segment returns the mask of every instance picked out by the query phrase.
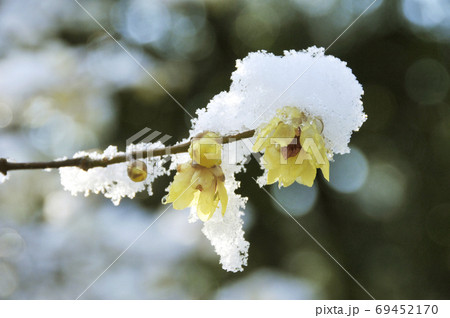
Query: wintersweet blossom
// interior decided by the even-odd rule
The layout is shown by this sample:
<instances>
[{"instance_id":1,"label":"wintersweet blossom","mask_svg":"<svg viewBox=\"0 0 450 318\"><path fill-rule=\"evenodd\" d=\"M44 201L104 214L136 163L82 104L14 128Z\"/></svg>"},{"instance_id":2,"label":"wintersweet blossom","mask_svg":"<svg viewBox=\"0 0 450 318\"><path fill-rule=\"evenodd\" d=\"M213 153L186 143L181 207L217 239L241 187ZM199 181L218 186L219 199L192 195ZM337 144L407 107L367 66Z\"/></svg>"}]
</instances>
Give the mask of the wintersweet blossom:
<instances>
[{"instance_id":1,"label":"wintersweet blossom","mask_svg":"<svg viewBox=\"0 0 450 318\"><path fill-rule=\"evenodd\" d=\"M210 132L199 136L192 141L189 151L192 161L190 162L178 165L176 174L173 182L169 188L169 192L162 202L166 203L173 203L173 207L178 210L184 209L188 207L193 207L197 212L198 217L204 222L208 220L212 217L220 201L222 206L222 215L226 214L225 213L228 201L228 197L226 189L224 185L225 177L220 165L221 161L221 146L218 141L218 135Z\"/></svg>"},{"instance_id":2,"label":"wintersweet blossom","mask_svg":"<svg viewBox=\"0 0 450 318\"><path fill-rule=\"evenodd\" d=\"M322 125L320 120L309 118L297 108L293 107L284 107L278 111L276 116L267 124L260 127L256 133L257 139L252 151L258 152L264 150L263 163L265 167L268 171L267 176L267 183L271 184L278 181L279 186L287 187L296 181L301 184L311 187L316 176L317 167L321 169L325 179L329 180L329 162L323 138L319 127Z\"/></svg>"}]
</instances>

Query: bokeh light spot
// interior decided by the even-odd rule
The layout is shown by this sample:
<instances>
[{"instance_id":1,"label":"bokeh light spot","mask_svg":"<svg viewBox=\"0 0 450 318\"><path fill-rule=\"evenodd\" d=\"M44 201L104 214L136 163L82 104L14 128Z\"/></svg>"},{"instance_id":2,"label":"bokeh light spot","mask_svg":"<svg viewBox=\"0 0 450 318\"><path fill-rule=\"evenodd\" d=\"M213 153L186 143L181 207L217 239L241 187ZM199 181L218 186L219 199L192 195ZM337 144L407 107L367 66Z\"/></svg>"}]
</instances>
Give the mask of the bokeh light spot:
<instances>
[{"instance_id":1,"label":"bokeh light spot","mask_svg":"<svg viewBox=\"0 0 450 318\"><path fill-rule=\"evenodd\" d=\"M261 6L256 10L245 10L236 18L235 25L236 35L244 45L252 49L267 49L271 47L278 35L279 29L278 17L276 12L265 6Z\"/></svg>"},{"instance_id":2,"label":"bokeh light spot","mask_svg":"<svg viewBox=\"0 0 450 318\"><path fill-rule=\"evenodd\" d=\"M352 148L351 153L343 155L337 155L334 157L335 161L331 163L330 181L329 185L338 192L349 193L355 192L361 188L367 179L369 169L367 161L363 153L356 148Z\"/></svg>"},{"instance_id":3,"label":"bokeh light spot","mask_svg":"<svg viewBox=\"0 0 450 318\"><path fill-rule=\"evenodd\" d=\"M5 298L11 295L16 290L17 286L17 276L13 268L8 264L4 262L0 262L0 298Z\"/></svg>"},{"instance_id":4,"label":"bokeh light spot","mask_svg":"<svg viewBox=\"0 0 450 318\"><path fill-rule=\"evenodd\" d=\"M0 128L4 128L8 126L12 121L13 117L13 113L10 107L5 103L0 102Z\"/></svg>"},{"instance_id":5,"label":"bokeh light spot","mask_svg":"<svg viewBox=\"0 0 450 318\"><path fill-rule=\"evenodd\" d=\"M75 210L81 209L81 207L78 200L65 191L56 191L48 194L45 198L43 208L43 213L46 221L51 224L56 225L64 225L70 220L72 215L77 211Z\"/></svg>"},{"instance_id":6,"label":"bokeh light spot","mask_svg":"<svg viewBox=\"0 0 450 318\"><path fill-rule=\"evenodd\" d=\"M125 24L126 32L125 30L126 35L137 42L142 44L160 41L165 37L170 30L171 22L171 16L165 5L157 1L149 1L135 0L130 3L126 11Z\"/></svg>"},{"instance_id":7,"label":"bokeh light spot","mask_svg":"<svg viewBox=\"0 0 450 318\"><path fill-rule=\"evenodd\" d=\"M316 293L316 286L305 280L298 279L297 277L285 274L277 271L266 269L261 269L245 277L221 288L216 295L216 299L282 299L286 300L291 299L312 299Z\"/></svg>"},{"instance_id":8,"label":"bokeh light spot","mask_svg":"<svg viewBox=\"0 0 450 318\"><path fill-rule=\"evenodd\" d=\"M9 228L0 228L0 257L7 258L13 258L18 256L23 251L25 244L23 239L19 233L13 229Z\"/></svg>"},{"instance_id":9,"label":"bokeh light spot","mask_svg":"<svg viewBox=\"0 0 450 318\"><path fill-rule=\"evenodd\" d=\"M427 58L416 61L413 65L411 65L406 74L405 84L408 95L415 101L422 104L433 104L441 102L446 97L450 84L449 74L444 66L436 60Z\"/></svg>"},{"instance_id":10,"label":"bokeh light spot","mask_svg":"<svg viewBox=\"0 0 450 318\"><path fill-rule=\"evenodd\" d=\"M368 215L376 219L388 219L394 216L398 211L405 198L406 184L407 184L406 179L402 172L392 165L382 162L378 162L372 165L371 165L367 180L364 185L358 192L357 200L360 204L361 210Z\"/></svg>"},{"instance_id":11,"label":"bokeh light spot","mask_svg":"<svg viewBox=\"0 0 450 318\"><path fill-rule=\"evenodd\" d=\"M288 212L296 216L300 216L304 215L311 210L315 203L317 199L318 192L316 184L311 187L304 186L299 184L295 182L295 183L288 187L284 188L285 187L280 188L276 185L272 185L270 189L271 192L276 199ZM275 207L284 213L284 211L280 208L278 204L274 203Z\"/></svg>"},{"instance_id":12,"label":"bokeh light spot","mask_svg":"<svg viewBox=\"0 0 450 318\"><path fill-rule=\"evenodd\" d=\"M295 0L294 3L300 10L306 12L308 15L317 17L326 15L327 14L333 9L337 1L338 0L318 0L314 1L306 0Z\"/></svg>"},{"instance_id":13,"label":"bokeh light spot","mask_svg":"<svg viewBox=\"0 0 450 318\"><path fill-rule=\"evenodd\" d=\"M448 12L450 12L450 3L446 0L403 0L402 5L403 13L407 20L416 25L423 27L434 27L441 23L445 18L448 18Z\"/></svg>"}]
</instances>

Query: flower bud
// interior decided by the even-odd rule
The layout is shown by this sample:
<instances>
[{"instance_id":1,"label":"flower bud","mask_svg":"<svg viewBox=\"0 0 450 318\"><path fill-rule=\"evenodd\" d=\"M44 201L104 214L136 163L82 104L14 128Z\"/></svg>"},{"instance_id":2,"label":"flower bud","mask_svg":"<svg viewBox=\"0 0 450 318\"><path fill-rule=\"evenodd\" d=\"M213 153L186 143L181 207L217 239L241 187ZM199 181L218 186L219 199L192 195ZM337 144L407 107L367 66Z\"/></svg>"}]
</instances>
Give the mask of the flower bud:
<instances>
[{"instance_id":1,"label":"flower bud","mask_svg":"<svg viewBox=\"0 0 450 318\"><path fill-rule=\"evenodd\" d=\"M192 139L191 145L189 149L189 153L194 163L202 166L208 168L221 164L222 146L220 142L220 136L213 132L206 132Z\"/></svg>"},{"instance_id":2,"label":"flower bud","mask_svg":"<svg viewBox=\"0 0 450 318\"><path fill-rule=\"evenodd\" d=\"M140 182L144 181L147 177L147 167L146 163L140 160L134 160L128 165L127 172L130 179L135 182Z\"/></svg>"}]
</instances>

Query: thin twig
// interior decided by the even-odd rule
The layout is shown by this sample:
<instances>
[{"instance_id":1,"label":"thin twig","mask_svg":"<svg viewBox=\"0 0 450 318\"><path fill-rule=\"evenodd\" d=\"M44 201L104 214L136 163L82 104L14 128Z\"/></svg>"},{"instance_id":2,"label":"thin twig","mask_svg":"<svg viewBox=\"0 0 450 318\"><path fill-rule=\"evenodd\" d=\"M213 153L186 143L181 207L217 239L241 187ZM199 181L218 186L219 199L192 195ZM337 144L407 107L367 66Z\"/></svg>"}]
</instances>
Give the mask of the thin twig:
<instances>
[{"instance_id":1,"label":"thin twig","mask_svg":"<svg viewBox=\"0 0 450 318\"><path fill-rule=\"evenodd\" d=\"M179 144L147 151L135 151L128 155L124 154L109 158L97 159L93 159L88 156L76 158L43 162L10 162L6 159L0 157L0 173L6 175L8 171L15 170L55 169L65 167L77 167L86 171L95 167L105 167L109 165L125 162L132 158L140 157L139 158L155 157L186 152L188 151L190 145L190 141ZM221 139L222 144L226 144L235 141L252 137L256 131L251 130L233 135L223 136Z\"/></svg>"}]
</instances>

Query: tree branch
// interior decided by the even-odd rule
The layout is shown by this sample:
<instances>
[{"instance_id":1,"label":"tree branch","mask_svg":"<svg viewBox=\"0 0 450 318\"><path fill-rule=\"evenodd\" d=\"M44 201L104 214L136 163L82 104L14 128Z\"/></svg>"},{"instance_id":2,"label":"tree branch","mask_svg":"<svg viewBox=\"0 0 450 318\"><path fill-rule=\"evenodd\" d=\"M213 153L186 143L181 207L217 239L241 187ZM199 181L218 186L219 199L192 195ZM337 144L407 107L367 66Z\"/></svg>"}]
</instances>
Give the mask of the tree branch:
<instances>
[{"instance_id":1,"label":"tree branch","mask_svg":"<svg viewBox=\"0 0 450 318\"><path fill-rule=\"evenodd\" d=\"M10 162L6 159L0 157L0 173L6 175L8 171L15 170L55 169L65 167L77 167L86 171L95 167L105 167L109 165L125 162L129 160L130 155L123 154L111 158L93 159L88 156L62 160L57 160L45 162ZM188 142L162 148L152 150L148 152L142 151L135 151L130 154L132 158L140 158L155 157L186 152L188 151L191 141L190 139ZM249 130L244 132L233 135L224 136L221 138L222 144L226 144L235 141L252 137L256 130Z\"/></svg>"}]
</instances>

